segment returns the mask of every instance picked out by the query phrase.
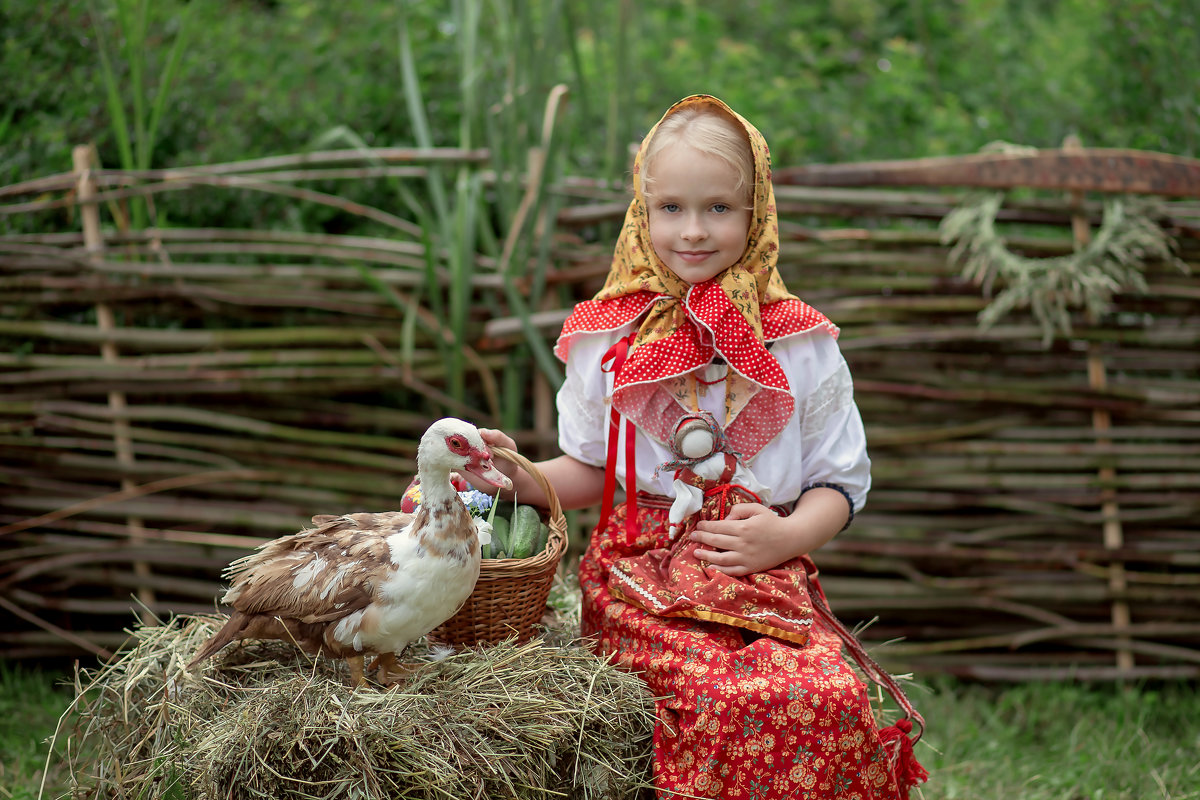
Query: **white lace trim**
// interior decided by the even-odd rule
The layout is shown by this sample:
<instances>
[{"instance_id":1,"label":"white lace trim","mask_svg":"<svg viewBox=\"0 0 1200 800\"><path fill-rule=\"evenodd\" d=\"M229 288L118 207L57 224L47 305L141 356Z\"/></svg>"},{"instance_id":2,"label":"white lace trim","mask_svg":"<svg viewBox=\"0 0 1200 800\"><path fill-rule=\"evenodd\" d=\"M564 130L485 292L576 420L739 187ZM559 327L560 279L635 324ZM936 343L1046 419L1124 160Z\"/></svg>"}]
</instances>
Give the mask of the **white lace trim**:
<instances>
[{"instance_id":1,"label":"white lace trim","mask_svg":"<svg viewBox=\"0 0 1200 800\"><path fill-rule=\"evenodd\" d=\"M612 572L619 580L639 595L646 601L661 611L665 610L667 606L661 602L650 592L640 585L629 575L622 570L619 565L614 565Z\"/></svg>"},{"instance_id":2,"label":"white lace trim","mask_svg":"<svg viewBox=\"0 0 1200 800\"><path fill-rule=\"evenodd\" d=\"M853 403L853 385L851 375L847 365L843 362L832 374L828 376L806 400L803 411L802 432L802 440L811 441L822 437L830 418L836 413Z\"/></svg>"}]
</instances>

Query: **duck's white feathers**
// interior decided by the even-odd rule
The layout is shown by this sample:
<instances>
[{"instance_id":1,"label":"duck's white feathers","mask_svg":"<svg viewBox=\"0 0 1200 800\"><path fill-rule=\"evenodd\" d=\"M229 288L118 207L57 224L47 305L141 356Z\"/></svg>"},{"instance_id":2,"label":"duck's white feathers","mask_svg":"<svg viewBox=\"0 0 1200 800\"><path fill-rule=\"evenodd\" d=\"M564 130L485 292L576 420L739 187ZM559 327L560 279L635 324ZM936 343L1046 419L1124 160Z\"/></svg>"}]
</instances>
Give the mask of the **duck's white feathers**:
<instances>
[{"instance_id":1,"label":"duck's white feathers","mask_svg":"<svg viewBox=\"0 0 1200 800\"><path fill-rule=\"evenodd\" d=\"M312 517L314 527L268 542L257 551L233 562L225 572L231 584L223 599L233 610L229 620L195 656L194 665L238 638L272 638L290 640L306 650L341 657L397 653L456 613L473 589L480 569L480 536L474 520L449 482L449 471L465 464L488 475L495 471L486 448L473 427L456 420L443 420L429 428L418 452L418 469L425 497L415 515L401 512L366 512ZM446 454L451 445L463 454L456 460Z\"/></svg>"},{"instance_id":2,"label":"duck's white feathers","mask_svg":"<svg viewBox=\"0 0 1200 800\"><path fill-rule=\"evenodd\" d=\"M244 638L252 628L256 638L263 638L263 629L284 625L286 635L311 652L323 649L332 655L394 652L422 636L456 612L473 588L478 574L480 554L474 521L460 502L438 507L423 505L417 513L385 512L313 517L315 527L268 543L256 552L232 563L225 574L232 584L222 600L239 613L229 621L242 630L231 631L233 638Z\"/></svg>"}]
</instances>

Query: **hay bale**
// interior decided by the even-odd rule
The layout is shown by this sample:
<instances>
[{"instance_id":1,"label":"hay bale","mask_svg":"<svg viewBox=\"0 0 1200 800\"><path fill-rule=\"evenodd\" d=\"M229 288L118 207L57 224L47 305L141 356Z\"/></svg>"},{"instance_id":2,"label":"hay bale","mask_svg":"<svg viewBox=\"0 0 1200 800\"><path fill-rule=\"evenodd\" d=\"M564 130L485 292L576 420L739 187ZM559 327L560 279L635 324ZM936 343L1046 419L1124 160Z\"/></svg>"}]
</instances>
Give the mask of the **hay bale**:
<instances>
[{"instance_id":1,"label":"hay bale","mask_svg":"<svg viewBox=\"0 0 1200 800\"><path fill-rule=\"evenodd\" d=\"M224 798L628 798L647 797L653 718L653 702L638 679L607 664L564 631L579 630L574 620L549 628L545 638L462 651L423 663L401 688L350 690L343 663L327 659L311 660L285 642L247 642L229 648L193 675L182 667L222 622L218 616L192 616L134 630L133 646L117 661L78 680L73 752L88 751L87 763L69 764L78 796Z\"/></svg>"}]
</instances>

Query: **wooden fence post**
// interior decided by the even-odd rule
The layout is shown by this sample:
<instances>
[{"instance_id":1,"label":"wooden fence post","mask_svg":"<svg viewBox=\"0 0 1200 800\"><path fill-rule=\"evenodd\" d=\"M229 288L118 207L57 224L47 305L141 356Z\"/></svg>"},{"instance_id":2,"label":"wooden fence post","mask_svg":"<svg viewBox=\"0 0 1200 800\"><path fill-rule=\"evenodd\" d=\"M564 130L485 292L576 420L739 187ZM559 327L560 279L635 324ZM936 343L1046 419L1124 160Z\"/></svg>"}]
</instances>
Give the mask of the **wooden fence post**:
<instances>
[{"instance_id":1,"label":"wooden fence post","mask_svg":"<svg viewBox=\"0 0 1200 800\"><path fill-rule=\"evenodd\" d=\"M1124 678L1131 673L1135 665L1132 651L1129 647L1129 635L1120 633L1131 626L1131 616L1128 600L1122 599L1128 587L1123 563L1115 561L1109 564L1108 577L1109 590L1118 597L1111 602L1111 621L1117 632L1117 669ZM1123 529L1114 485L1116 474L1115 468L1103 464L1099 470L1103 546L1110 550L1120 549L1124 545ZM1069 193L1074 209L1071 217L1073 238L1076 250L1085 247L1091 240L1090 227L1083 209L1084 192L1076 190ZM1100 392L1107 389L1107 372L1099 341L1092 340L1088 345L1087 368L1089 388ZM1113 444L1108 435L1111 429L1111 414L1107 409L1095 408L1092 412L1092 422L1097 448L1102 452ZM1078 136L1070 135L1063 142L1063 151L1075 151L1083 149ZM1089 323L1096 324L1099 320L1089 313Z\"/></svg>"},{"instance_id":2,"label":"wooden fence post","mask_svg":"<svg viewBox=\"0 0 1200 800\"><path fill-rule=\"evenodd\" d=\"M97 191L91 171L96 162L94 145L80 145L73 148L73 167L77 176L76 197L82 224L85 249L89 263L98 264L101 260L105 245L100 226L99 208L94 199ZM137 485L131 476L131 470L135 462L130 425L126 413L126 398L123 391L113 389L108 392L108 404L112 417L115 459L122 472L120 483L122 490L131 490ZM133 565L135 573L141 581L137 590L137 599L150 609L155 602L155 594L148 581L151 574L149 564L136 560ZM135 548L144 544L147 538L143 520L134 516L127 516L126 523L130 544ZM101 300L96 303L97 325L101 331L110 332L117 327L111 306ZM116 343L110 337L101 343L101 355L105 364L114 364L120 359ZM140 620L144 615L136 613Z\"/></svg>"}]
</instances>

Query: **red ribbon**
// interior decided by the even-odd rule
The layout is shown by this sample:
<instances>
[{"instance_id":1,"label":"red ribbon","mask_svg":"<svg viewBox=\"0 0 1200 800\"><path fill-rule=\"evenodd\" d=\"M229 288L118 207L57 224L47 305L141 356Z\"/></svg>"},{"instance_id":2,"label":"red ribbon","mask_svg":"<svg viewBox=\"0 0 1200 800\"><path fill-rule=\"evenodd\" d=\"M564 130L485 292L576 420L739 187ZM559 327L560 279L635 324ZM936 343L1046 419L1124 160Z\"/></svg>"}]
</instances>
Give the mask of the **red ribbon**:
<instances>
[{"instance_id":1,"label":"red ribbon","mask_svg":"<svg viewBox=\"0 0 1200 800\"><path fill-rule=\"evenodd\" d=\"M730 495L735 489L750 499L744 499L740 497L735 497L737 503L748 502L755 502L761 505L765 505L761 497L740 484L728 483L722 483L704 490L705 498L718 498L717 519L725 520L731 508Z\"/></svg>"},{"instance_id":2,"label":"red ribbon","mask_svg":"<svg viewBox=\"0 0 1200 800\"><path fill-rule=\"evenodd\" d=\"M621 417L610 397L610 416L605 474L600 525L602 529L607 527L615 497L617 449L621 431L620 421ZM638 535L636 490L635 425L626 418L625 431L626 480L626 533L631 543ZM625 361L636 335L634 331L619 340L606 352L601 362L601 371L614 373L614 381Z\"/></svg>"}]
</instances>

